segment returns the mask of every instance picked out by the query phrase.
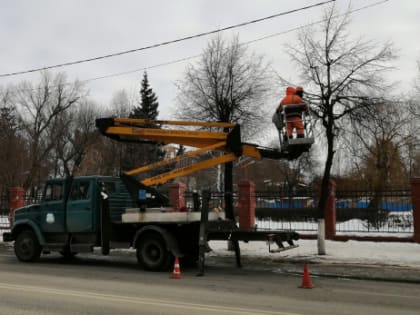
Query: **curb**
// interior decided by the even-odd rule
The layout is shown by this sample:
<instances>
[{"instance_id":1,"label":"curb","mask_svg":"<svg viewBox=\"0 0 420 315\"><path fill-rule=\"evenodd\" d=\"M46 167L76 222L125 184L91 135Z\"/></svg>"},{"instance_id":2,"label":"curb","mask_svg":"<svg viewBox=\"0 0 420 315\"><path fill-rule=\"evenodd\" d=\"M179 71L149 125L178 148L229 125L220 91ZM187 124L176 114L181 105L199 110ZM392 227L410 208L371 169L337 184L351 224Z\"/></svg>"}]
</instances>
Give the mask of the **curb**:
<instances>
[{"instance_id":1,"label":"curb","mask_svg":"<svg viewBox=\"0 0 420 315\"><path fill-rule=\"evenodd\" d=\"M420 284L420 269L411 267L390 266L384 265L372 266L349 264L327 264L319 263L317 264L310 264L310 272L311 276L332 278L351 279L357 280L376 281L407 283ZM290 265L284 268L280 268L274 272L302 276L302 271L297 269L294 264L292 268ZM330 269L335 269L340 268L346 268L346 272L335 271Z\"/></svg>"}]
</instances>

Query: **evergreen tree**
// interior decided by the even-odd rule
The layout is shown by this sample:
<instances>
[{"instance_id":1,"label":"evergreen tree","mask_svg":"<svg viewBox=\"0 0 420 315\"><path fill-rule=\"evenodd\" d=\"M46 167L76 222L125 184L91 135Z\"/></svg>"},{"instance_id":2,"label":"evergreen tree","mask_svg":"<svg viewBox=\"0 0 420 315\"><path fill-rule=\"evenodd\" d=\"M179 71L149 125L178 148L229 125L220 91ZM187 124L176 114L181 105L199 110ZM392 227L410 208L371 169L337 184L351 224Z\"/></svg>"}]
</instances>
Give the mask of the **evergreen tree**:
<instances>
[{"instance_id":1,"label":"evergreen tree","mask_svg":"<svg viewBox=\"0 0 420 315\"><path fill-rule=\"evenodd\" d=\"M122 166L125 170L131 169L158 161L164 159L164 151L161 143L154 143L128 144L124 154ZM130 112L130 118L147 119L156 120L158 115L158 107L159 105L157 97L150 86L147 74L148 73L144 72L140 90L140 98L137 106ZM152 126L144 126L149 128Z\"/></svg>"},{"instance_id":2,"label":"evergreen tree","mask_svg":"<svg viewBox=\"0 0 420 315\"><path fill-rule=\"evenodd\" d=\"M158 113L158 108L159 104L156 96L149 84L147 73L148 72L144 72L143 77L141 84L140 95L140 99L139 106L135 107L131 113L130 117L133 118L149 119L153 119L153 120L157 119Z\"/></svg>"}]
</instances>

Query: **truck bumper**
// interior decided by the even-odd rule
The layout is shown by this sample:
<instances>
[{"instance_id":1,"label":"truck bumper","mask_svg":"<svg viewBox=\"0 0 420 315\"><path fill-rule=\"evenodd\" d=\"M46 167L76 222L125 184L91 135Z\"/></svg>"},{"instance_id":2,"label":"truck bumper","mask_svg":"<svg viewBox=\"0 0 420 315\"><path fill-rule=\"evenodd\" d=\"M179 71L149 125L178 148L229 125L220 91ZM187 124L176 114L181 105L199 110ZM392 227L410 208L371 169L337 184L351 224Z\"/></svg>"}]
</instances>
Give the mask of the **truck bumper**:
<instances>
[{"instance_id":1,"label":"truck bumper","mask_svg":"<svg viewBox=\"0 0 420 315\"><path fill-rule=\"evenodd\" d=\"M5 242L9 242L14 241L14 239L12 235L13 234L9 232L5 232L4 234L3 232L3 241Z\"/></svg>"}]
</instances>

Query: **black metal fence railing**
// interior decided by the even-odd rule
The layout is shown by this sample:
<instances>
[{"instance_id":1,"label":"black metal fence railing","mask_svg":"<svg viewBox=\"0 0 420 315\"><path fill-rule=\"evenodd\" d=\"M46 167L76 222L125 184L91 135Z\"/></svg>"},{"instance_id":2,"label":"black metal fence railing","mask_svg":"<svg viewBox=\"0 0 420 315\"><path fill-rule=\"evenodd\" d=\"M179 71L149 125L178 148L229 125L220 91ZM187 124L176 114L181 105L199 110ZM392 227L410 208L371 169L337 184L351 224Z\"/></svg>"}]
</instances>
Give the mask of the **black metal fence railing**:
<instances>
[{"instance_id":1,"label":"black metal fence railing","mask_svg":"<svg viewBox=\"0 0 420 315\"><path fill-rule=\"evenodd\" d=\"M6 193L2 193L4 194L0 194L0 216L5 217L3 216L8 216L10 211L9 202L9 195ZM41 194L36 194L38 195L25 195L23 199L23 203L25 206L27 205L39 203L41 199Z\"/></svg>"},{"instance_id":2,"label":"black metal fence railing","mask_svg":"<svg viewBox=\"0 0 420 315\"><path fill-rule=\"evenodd\" d=\"M338 233L391 233L412 234L414 230L412 213L411 190L390 190L379 193L367 191L337 191L336 196L336 229ZM315 193L309 190L304 193L286 195L280 192L255 192L256 206L256 214L259 226L276 229L293 229L297 231L316 231L318 214L317 207L318 200Z\"/></svg>"},{"instance_id":3,"label":"black metal fence railing","mask_svg":"<svg viewBox=\"0 0 420 315\"><path fill-rule=\"evenodd\" d=\"M256 208L256 223L258 228L267 229L293 230L300 232L315 232L317 229L317 216L316 199L313 191L306 189L291 193L283 191L276 192L272 191L259 191L255 192Z\"/></svg>"},{"instance_id":4,"label":"black metal fence railing","mask_svg":"<svg viewBox=\"0 0 420 315\"><path fill-rule=\"evenodd\" d=\"M215 191L211 192L209 204L209 209L216 209L221 210L225 208L225 196L224 192L220 192ZM186 206L189 211L194 211L194 202L195 204L194 197L194 192L190 191L187 191L184 196ZM239 193L236 192L232 193L232 198L234 209L237 210L238 204L238 194ZM200 194L198 194L198 202L201 206L201 202L202 200Z\"/></svg>"},{"instance_id":5,"label":"black metal fence railing","mask_svg":"<svg viewBox=\"0 0 420 315\"><path fill-rule=\"evenodd\" d=\"M338 233L388 233L411 234L414 232L413 222L411 190L389 190L380 192L366 191L339 191L336 193L337 223L336 229Z\"/></svg>"},{"instance_id":6,"label":"black metal fence railing","mask_svg":"<svg viewBox=\"0 0 420 315\"><path fill-rule=\"evenodd\" d=\"M397 233L405 235L414 233L413 223L411 191L407 190L390 190L379 193L368 191L336 191L336 229L337 233ZM285 192L265 191L255 192L257 224L259 228L276 229L291 229L300 232L317 231L317 222L318 216L317 206L318 200L316 194L310 190L302 190L291 195ZM218 208L222 210L225 206L224 192L211 192L210 209ZM9 214L9 199L7 193L1 193L0 198L0 217L7 218ZM194 192L188 191L185 195L186 206L190 212L194 210ZM25 205L37 203L41 200L41 195L26 195L23 200ZM238 192L232 194L234 210L238 211Z\"/></svg>"},{"instance_id":7,"label":"black metal fence railing","mask_svg":"<svg viewBox=\"0 0 420 315\"><path fill-rule=\"evenodd\" d=\"M8 216L9 212L9 201L8 194L3 193L1 194L0 195L0 215L1 217L6 216Z\"/></svg>"}]
</instances>

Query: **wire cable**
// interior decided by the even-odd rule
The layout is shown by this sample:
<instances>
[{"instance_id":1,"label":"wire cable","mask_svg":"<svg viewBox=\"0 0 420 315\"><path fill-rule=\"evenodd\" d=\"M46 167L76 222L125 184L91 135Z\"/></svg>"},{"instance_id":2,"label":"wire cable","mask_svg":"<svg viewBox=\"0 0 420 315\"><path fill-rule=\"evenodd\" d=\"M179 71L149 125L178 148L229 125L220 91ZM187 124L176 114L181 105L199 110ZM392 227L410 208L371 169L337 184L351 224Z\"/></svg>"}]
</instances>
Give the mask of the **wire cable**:
<instances>
[{"instance_id":1,"label":"wire cable","mask_svg":"<svg viewBox=\"0 0 420 315\"><path fill-rule=\"evenodd\" d=\"M87 83L93 81L126 75L138 72L170 65L179 63L194 59L202 56L204 54L200 54L191 56L170 61L149 66L147 66L131 70L100 76L78 81L81 83ZM261 37L256 39L241 43L240 45L247 45L264 40L282 35L305 28L311 26L319 24L325 21L325 18L314 22L296 27L283 31ZM345 13L334 16L335 19L346 14L352 14L356 12L360 11L383 4L390 0L382 0L373 3L350 11ZM279 79L287 84L293 84L286 80L281 77L278 73L274 71L274 72L279 78ZM18 89L21 91L36 90L41 88L34 88L32 89Z\"/></svg>"},{"instance_id":2,"label":"wire cable","mask_svg":"<svg viewBox=\"0 0 420 315\"><path fill-rule=\"evenodd\" d=\"M162 63L135 69L133 70L106 75L89 79L82 80L83 83L113 77L120 76L147 70L161 67L178 63L183 62L197 58L204 54L199 54L197 55L191 56ZM282 35L296 31L307 27L316 25L321 23L326 20L324 19L313 22L283 31L261 37L256 39L241 43L240 45L247 45L264 40ZM347 12L343 14L339 14L332 17L337 18L343 16L347 14L352 14L359 11L383 4L384 3L390 0L382 0Z\"/></svg>"},{"instance_id":3,"label":"wire cable","mask_svg":"<svg viewBox=\"0 0 420 315\"><path fill-rule=\"evenodd\" d=\"M159 43L143 47L100 56L74 61L38 68L33 69L14 72L10 73L0 74L0 77L6 77L19 75L29 73L36 72L49 69L62 67L84 63L95 61L99 60L123 55L141 51L159 47L184 41L217 33L228 30L241 27L271 19L309 9L316 7L325 5L332 2L334 2L337 0L326 0L328 1L321 2L311 5L279 13L265 17L221 28L177 39L169 41Z\"/></svg>"}]
</instances>

